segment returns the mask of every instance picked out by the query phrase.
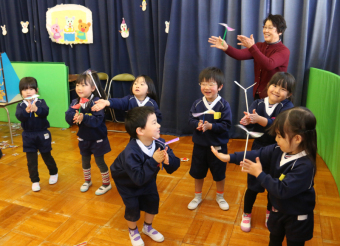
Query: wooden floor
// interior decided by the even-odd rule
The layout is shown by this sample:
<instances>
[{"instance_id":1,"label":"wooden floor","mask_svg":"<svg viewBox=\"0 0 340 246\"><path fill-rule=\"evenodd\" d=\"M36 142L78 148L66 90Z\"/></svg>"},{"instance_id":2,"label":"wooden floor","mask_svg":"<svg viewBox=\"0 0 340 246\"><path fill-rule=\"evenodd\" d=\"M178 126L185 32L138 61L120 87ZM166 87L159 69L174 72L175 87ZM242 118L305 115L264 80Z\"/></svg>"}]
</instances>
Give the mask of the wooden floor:
<instances>
[{"instance_id":1,"label":"wooden floor","mask_svg":"<svg viewBox=\"0 0 340 246\"><path fill-rule=\"evenodd\" d=\"M124 205L115 186L105 195L95 196L95 191L101 184L101 176L96 165L92 159L92 179L93 185L87 193L80 193L80 187L84 181L76 133L77 127L67 129L51 128L53 147L52 154L56 161L59 169L59 182L53 186L48 184L49 173L40 156L39 167L41 192L32 192L26 164L26 157L22 150L21 130L16 130L14 140L18 148L8 148L2 151L5 155L0 161L0 245L18 246L23 245L42 245L46 246L59 245L76 245L85 241L90 246L123 245L130 245L126 223L124 219ZM243 208L243 199L246 188L246 174L241 172L240 167L233 164L227 166L225 189L225 197L230 206L228 211L221 211L215 200L216 187L210 174L206 178L203 189L203 202L196 210L190 211L187 206L194 196L194 180L189 174L190 162L181 162L181 167L172 175L168 175L164 170L159 172L157 182L160 198L160 210L152 225L165 236L165 241L161 244L154 242L145 235L141 234L146 245L180 245L184 246L197 245L266 246L269 241L269 233L265 226L266 194L259 194L253 210L251 233L241 232L240 223ZM315 180L316 198L314 238L305 245L333 246L340 245L340 199L333 177L322 159L318 157L318 170ZM116 133L110 132L108 136L113 150L104 157L109 167L128 142L129 136L125 133ZM177 156L191 158L193 144L190 137L181 137L179 142L170 144ZM231 140L229 144L229 152L241 151L244 147L244 140ZM0 141L10 141L8 127L0 121ZM107 123L109 129L124 129L122 124ZM175 136L162 136L168 141ZM143 218L138 223L138 228L142 228Z\"/></svg>"}]
</instances>

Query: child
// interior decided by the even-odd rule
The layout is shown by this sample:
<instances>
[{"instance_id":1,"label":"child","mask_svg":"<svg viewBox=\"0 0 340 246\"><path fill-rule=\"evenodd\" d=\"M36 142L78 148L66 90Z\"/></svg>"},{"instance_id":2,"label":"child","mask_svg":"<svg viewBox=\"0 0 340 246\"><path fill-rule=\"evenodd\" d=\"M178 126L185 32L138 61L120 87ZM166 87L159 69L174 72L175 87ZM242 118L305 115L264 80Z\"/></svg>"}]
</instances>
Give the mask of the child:
<instances>
[{"instance_id":1,"label":"child","mask_svg":"<svg viewBox=\"0 0 340 246\"><path fill-rule=\"evenodd\" d=\"M137 107L128 111L125 121L125 127L131 138L132 138L126 147L119 155L111 166L111 174L113 179L126 207L124 216L127 221L129 229L129 235L132 245L145 245L139 233L136 223L140 217L140 211L145 211L145 221L142 231L156 242L160 242L164 241L164 236L152 227L152 223L154 216L158 213L159 203L159 196L156 184L156 176L159 170L159 163L163 163L165 170L170 174L177 170L180 165L180 160L174 154L170 148L166 147L158 141L164 142L160 137L160 126L157 122L155 112L153 107Z\"/></svg>"},{"instance_id":2,"label":"child","mask_svg":"<svg viewBox=\"0 0 340 246\"><path fill-rule=\"evenodd\" d=\"M270 134L276 135L277 144L270 145L259 149L247 152L246 161L242 162L243 156L243 152L238 152L231 155L226 155L219 153L211 146L212 152L222 161L234 163L241 163L244 171L256 177L263 187L268 190L269 196L272 206L268 223L268 228L270 232L270 241L269 245L281 245L285 235L286 237L288 246L297 246L304 245L305 241L310 240L313 236L314 217L313 212L315 205L315 192L313 186L316 169L316 153L317 149L316 132L316 119L312 112L306 108L300 107L296 107L285 111L278 115L270 129ZM262 172L262 168L270 167L270 175Z\"/></svg>"},{"instance_id":3,"label":"child","mask_svg":"<svg viewBox=\"0 0 340 246\"><path fill-rule=\"evenodd\" d=\"M194 102L190 112L189 124L195 130L192 139L194 143L190 173L195 180L195 197L188 205L188 209L196 209L202 200L202 187L209 168L211 172L217 188L216 200L222 210L229 210L229 205L225 200L223 196L224 191L226 164L217 159L210 151L211 144L222 153L227 153L227 144L229 140L229 136L228 132L231 127L232 114L229 103L219 96L218 92L223 88L224 78L223 72L219 69L214 67L209 67L201 71L199 78L203 98L198 99ZM198 117L194 117L192 113L198 113L207 111L210 110L209 114L204 114Z\"/></svg>"},{"instance_id":4,"label":"child","mask_svg":"<svg viewBox=\"0 0 340 246\"><path fill-rule=\"evenodd\" d=\"M295 86L295 79L291 74L284 72L278 72L273 75L267 86L267 98L255 100L251 105L249 110L254 113L248 115L246 111L245 115L240 122L243 125L248 125L252 127L252 131L265 133L262 137L255 139L252 146L252 151L275 143L275 138L267 133L268 128L271 126L275 118L281 112L294 106L290 100ZM254 176L248 174L247 181L247 188L244 199L244 213L242 218L241 227L242 231L247 232L251 231L251 212L256 199L257 194L264 191L264 189ZM268 198L265 224L267 227L267 221L272 207ZM270 170L263 170L268 174Z\"/></svg>"},{"instance_id":5,"label":"child","mask_svg":"<svg viewBox=\"0 0 340 246\"><path fill-rule=\"evenodd\" d=\"M40 191L38 167L38 159L37 152L39 150L44 161L49 171L50 176L49 180L49 184L55 184L58 180L58 169L55 161L51 154L51 135L49 130L46 129L50 127L47 117L49 113L49 108L43 99L33 98L35 99L25 99L33 96L38 93L38 89L37 80L32 77L25 77L20 80L19 87L19 91L24 99L22 103L17 103L16 115L17 119L21 121L21 125L24 130L22 134L23 144L23 151L26 152L27 162L29 174L32 184L32 191Z\"/></svg>"},{"instance_id":6,"label":"child","mask_svg":"<svg viewBox=\"0 0 340 246\"><path fill-rule=\"evenodd\" d=\"M76 81L76 92L79 98L73 100L69 108L66 112L66 120L70 125L77 124L79 128L78 135L80 153L82 156L82 166L85 178L85 182L80 189L81 192L86 192L92 184L91 177L91 166L90 162L92 153L94 155L96 164L100 170L102 178L102 186L96 190L95 194L100 195L104 194L111 189L109 173L108 168L104 160L104 154L105 154L111 151L110 145L107 136L107 129L105 123L105 114L103 109L97 112L91 111L91 108L99 98L105 98L105 94L101 86L97 73L93 71L87 70L83 74L79 75ZM75 105L79 106L80 102L85 101L90 100L81 104L79 110L75 109Z\"/></svg>"},{"instance_id":7,"label":"child","mask_svg":"<svg viewBox=\"0 0 340 246\"><path fill-rule=\"evenodd\" d=\"M139 75L135 80L132 85L130 89L131 95L126 96L122 98L111 98L107 100L99 100L94 103L96 103L92 108L93 111L98 111L103 109L107 106L112 108L126 111L136 107L149 106L154 107L156 116L157 118L157 122L160 124L162 120L162 116L157 104L157 96L155 86L152 80L149 76L145 75Z\"/></svg>"}]
</instances>

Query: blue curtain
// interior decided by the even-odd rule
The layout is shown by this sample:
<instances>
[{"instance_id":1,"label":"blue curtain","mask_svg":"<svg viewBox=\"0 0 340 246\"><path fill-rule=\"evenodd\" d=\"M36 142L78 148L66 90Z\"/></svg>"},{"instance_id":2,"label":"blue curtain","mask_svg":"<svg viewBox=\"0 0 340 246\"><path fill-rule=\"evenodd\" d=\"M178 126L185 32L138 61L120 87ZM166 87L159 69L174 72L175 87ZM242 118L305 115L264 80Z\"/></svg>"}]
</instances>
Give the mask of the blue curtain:
<instances>
[{"instance_id":1,"label":"blue curtain","mask_svg":"<svg viewBox=\"0 0 340 246\"><path fill-rule=\"evenodd\" d=\"M30 61L63 62L68 66L71 74L79 73L90 67L95 70L108 73L110 77L122 73L130 73L134 75L145 74L150 76L155 83L160 101L160 107L163 115L162 132L177 135L187 135L192 133L188 126L188 113L194 100L202 96L198 83L199 72L205 67L216 66L223 70L227 81L220 94L230 103L233 115L233 124L237 124L242 116L245 109L244 93L233 83L234 79L247 87L254 82L253 61L236 61L215 48L211 48L207 41L210 36L223 36L225 28L217 23L226 23L237 30L228 32L226 38L227 43L234 47L238 47L236 37L238 33L249 36L253 33L256 42L263 42L262 24L268 13L284 15L288 27L283 37L283 42L291 51L288 72L292 73L298 82L295 94L294 105L304 105L308 86L308 75L310 66L327 70L339 74L340 70L339 56L340 52L340 16L340 0L317 1L313 0L298 1L294 0L244 0L240 1L230 0L168 0L164 1L154 0L147 0L147 10L143 12L140 6L143 0L18 0L12 1L0 0L0 26L5 24L8 32L6 36L0 35L0 52L6 52L11 61ZM94 43L70 46L62 45L51 42L46 29L46 10L59 4L80 4L92 10ZM123 16L130 31L130 36L126 39L122 38L119 32ZM122 98L126 93L123 83L115 83L113 96ZM28 34L22 34L20 21L30 21ZM231 134L233 138L244 137L244 133L232 127ZM170 21L170 32L165 34L165 21ZM252 103L252 94L248 92L249 103Z\"/></svg>"}]
</instances>

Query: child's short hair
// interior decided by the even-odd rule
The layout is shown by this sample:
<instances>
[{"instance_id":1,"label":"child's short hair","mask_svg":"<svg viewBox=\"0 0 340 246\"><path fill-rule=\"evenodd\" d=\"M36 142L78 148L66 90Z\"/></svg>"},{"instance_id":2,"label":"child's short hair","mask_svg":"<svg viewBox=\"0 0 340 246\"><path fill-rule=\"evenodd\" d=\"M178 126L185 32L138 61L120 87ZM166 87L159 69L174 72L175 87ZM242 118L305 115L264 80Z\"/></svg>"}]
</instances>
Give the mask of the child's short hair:
<instances>
[{"instance_id":1,"label":"child's short hair","mask_svg":"<svg viewBox=\"0 0 340 246\"><path fill-rule=\"evenodd\" d=\"M81 84L83 81L87 86L88 84L91 86L96 87L96 85L100 93L100 96L99 94L96 88L94 92L93 91L93 95L102 99L106 99L106 96L104 90L102 89L101 82L96 71L90 70L91 74L93 78L94 82L93 82L91 77L88 72L88 70L87 70L81 74L78 75L76 82L76 84ZM94 81L96 84L95 86Z\"/></svg>"},{"instance_id":2,"label":"child's short hair","mask_svg":"<svg viewBox=\"0 0 340 246\"><path fill-rule=\"evenodd\" d=\"M204 69L200 72L199 78L199 82L213 80L217 82L218 88L222 85L224 84L225 80L224 74L223 73L219 68L215 67L208 67Z\"/></svg>"},{"instance_id":3,"label":"child's short hair","mask_svg":"<svg viewBox=\"0 0 340 246\"><path fill-rule=\"evenodd\" d=\"M33 77L25 77L21 79L19 83L19 90L21 95L22 90L29 89L27 88L32 88L36 90L36 93L38 89L37 80Z\"/></svg>"},{"instance_id":4,"label":"child's short hair","mask_svg":"<svg viewBox=\"0 0 340 246\"><path fill-rule=\"evenodd\" d=\"M290 141L291 141L295 135L299 135L302 137L302 141L299 147L303 150L305 150L309 158L313 161L314 166L316 162L317 144L316 119L313 113L308 109L304 107L295 107L290 109L289 109L282 112L277 116L272 125L269 129L269 133L274 136L278 133L284 138L287 134ZM316 165L315 168L316 171Z\"/></svg>"},{"instance_id":5,"label":"child's short hair","mask_svg":"<svg viewBox=\"0 0 340 246\"><path fill-rule=\"evenodd\" d=\"M275 15L269 14L267 18L263 21L263 25L265 25L268 20L270 20L275 28L277 29L277 33L281 33L283 34L287 27L286 24L286 22L283 16L279 15Z\"/></svg>"},{"instance_id":6,"label":"child's short hair","mask_svg":"<svg viewBox=\"0 0 340 246\"><path fill-rule=\"evenodd\" d=\"M143 77L148 87L148 91L147 96L154 100L158 103L158 99L155 86L153 81L149 76L145 75L140 75L136 77L130 88L130 93L133 94L132 89L134 84L138 78Z\"/></svg>"},{"instance_id":7,"label":"child's short hair","mask_svg":"<svg viewBox=\"0 0 340 246\"><path fill-rule=\"evenodd\" d=\"M275 85L281 86L281 87L286 89L290 94L293 94L295 89L295 79L293 75L287 72L278 72L274 74L270 80L267 85L267 91L269 87L274 84ZM293 97L291 95L288 99L292 101L292 100Z\"/></svg>"},{"instance_id":8,"label":"child's short hair","mask_svg":"<svg viewBox=\"0 0 340 246\"><path fill-rule=\"evenodd\" d=\"M141 107L136 107L128 111L128 112L125 118L125 128L131 138L138 138L136 131L137 128L140 127L143 129L145 128L147 122L148 116L154 114L155 112L153 107L145 106Z\"/></svg>"}]
</instances>

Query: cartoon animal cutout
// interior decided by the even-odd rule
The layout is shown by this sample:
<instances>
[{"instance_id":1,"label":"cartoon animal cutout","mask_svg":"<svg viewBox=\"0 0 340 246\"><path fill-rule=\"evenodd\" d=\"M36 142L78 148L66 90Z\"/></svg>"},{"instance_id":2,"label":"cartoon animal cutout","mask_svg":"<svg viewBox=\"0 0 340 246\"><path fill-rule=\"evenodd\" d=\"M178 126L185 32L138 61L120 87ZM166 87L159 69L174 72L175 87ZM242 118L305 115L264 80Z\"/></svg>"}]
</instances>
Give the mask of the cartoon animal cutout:
<instances>
[{"instance_id":1,"label":"cartoon animal cutout","mask_svg":"<svg viewBox=\"0 0 340 246\"><path fill-rule=\"evenodd\" d=\"M5 101L4 98L6 95L4 92L4 90L0 90L0 101Z\"/></svg>"},{"instance_id":2,"label":"cartoon animal cutout","mask_svg":"<svg viewBox=\"0 0 340 246\"><path fill-rule=\"evenodd\" d=\"M165 32L168 33L169 33L169 29L170 21L165 21L165 27L166 25Z\"/></svg>"},{"instance_id":3,"label":"cartoon animal cutout","mask_svg":"<svg viewBox=\"0 0 340 246\"><path fill-rule=\"evenodd\" d=\"M63 31L64 30L60 30L60 26L58 24L58 20L56 17L56 23L51 26L51 31L53 34L53 39L55 39L57 43L58 42L60 41L58 40L62 38L61 34Z\"/></svg>"},{"instance_id":4,"label":"cartoon animal cutout","mask_svg":"<svg viewBox=\"0 0 340 246\"><path fill-rule=\"evenodd\" d=\"M5 35L3 36L7 35L6 25L2 26L1 25L2 31L2 35Z\"/></svg>"},{"instance_id":5,"label":"cartoon animal cutout","mask_svg":"<svg viewBox=\"0 0 340 246\"><path fill-rule=\"evenodd\" d=\"M121 31L118 32L120 32L122 37L125 38L127 38L129 35L129 28L127 28L127 23L126 25L125 20L126 19L122 18L123 19L120 28L121 26Z\"/></svg>"},{"instance_id":6,"label":"cartoon animal cutout","mask_svg":"<svg viewBox=\"0 0 340 246\"><path fill-rule=\"evenodd\" d=\"M28 33L28 28L29 22L28 21L24 22L22 21L20 22L22 26L22 32L24 33Z\"/></svg>"},{"instance_id":7,"label":"cartoon animal cutout","mask_svg":"<svg viewBox=\"0 0 340 246\"><path fill-rule=\"evenodd\" d=\"M86 33L88 32L91 25L91 23L87 23L87 24L82 22L81 18L78 22L79 22L78 27L79 30L75 31L77 32L77 37L75 38L81 42L82 42L86 40Z\"/></svg>"},{"instance_id":8,"label":"cartoon animal cutout","mask_svg":"<svg viewBox=\"0 0 340 246\"><path fill-rule=\"evenodd\" d=\"M73 32L74 30L74 26L73 26L75 18L74 16L69 18L67 17L69 16L65 16L66 22L66 24L64 30L66 32Z\"/></svg>"},{"instance_id":9,"label":"cartoon animal cutout","mask_svg":"<svg viewBox=\"0 0 340 246\"><path fill-rule=\"evenodd\" d=\"M141 7L143 11L146 11L146 8L147 4L145 0L143 0L142 5L139 6Z\"/></svg>"}]
</instances>

